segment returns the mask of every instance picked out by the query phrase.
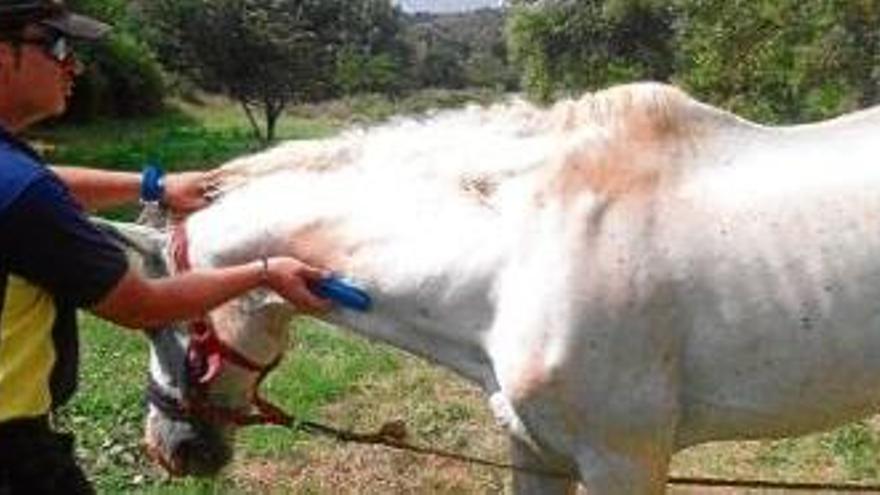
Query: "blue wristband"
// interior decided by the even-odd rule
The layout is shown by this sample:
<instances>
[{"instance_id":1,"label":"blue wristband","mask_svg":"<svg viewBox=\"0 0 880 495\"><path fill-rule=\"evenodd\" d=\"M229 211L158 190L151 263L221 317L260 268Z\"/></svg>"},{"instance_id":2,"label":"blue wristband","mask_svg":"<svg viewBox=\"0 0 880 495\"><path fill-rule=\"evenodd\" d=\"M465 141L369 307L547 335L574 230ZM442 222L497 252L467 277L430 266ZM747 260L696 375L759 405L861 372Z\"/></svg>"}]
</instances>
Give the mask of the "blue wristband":
<instances>
[{"instance_id":1,"label":"blue wristband","mask_svg":"<svg viewBox=\"0 0 880 495\"><path fill-rule=\"evenodd\" d=\"M162 169L156 165L151 163L145 167L143 171L140 192L141 200L145 202L160 202L164 197L164 183L163 181L164 173Z\"/></svg>"}]
</instances>

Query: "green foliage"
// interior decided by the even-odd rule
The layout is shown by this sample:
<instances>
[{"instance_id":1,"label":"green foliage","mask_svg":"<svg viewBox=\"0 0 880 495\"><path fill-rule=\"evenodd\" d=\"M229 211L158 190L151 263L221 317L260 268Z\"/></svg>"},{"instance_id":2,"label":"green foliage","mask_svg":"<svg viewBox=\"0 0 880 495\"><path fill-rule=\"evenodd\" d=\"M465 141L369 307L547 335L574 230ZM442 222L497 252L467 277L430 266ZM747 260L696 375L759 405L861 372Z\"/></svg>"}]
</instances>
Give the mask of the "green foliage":
<instances>
[{"instance_id":1,"label":"green foliage","mask_svg":"<svg viewBox=\"0 0 880 495\"><path fill-rule=\"evenodd\" d=\"M162 69L150 48L132 34L120 33L110 39L105 51L98 53L96 58L108 82L109 97L112 98L116 116L135 116L157 113L162 107L164 95L164 83Z\"/></svg>"},{"instance_id":2,"label":"green foliage","mask_svg":"<svg viewBox=\"0 0 880 495\"><path fill-rule=\"evenodd\" d=\"M462 89L466 84L462 56L458 51L449 46L433 48L424 58L419 66L418 79L421 87L441 87L453 89Z\"/></svg>"},{"instance_id":3,"label":"green foliage","mask_svg":"<svg viewBox=\"0 0 880 495\"><path fill-rule=\"evenodd\" d=\"M510 52L515 62L523 68L523 86L537 100L548 101L559 93L568 94L634 79L666 80L672 75L674 56L674 17L672 9L663 2L610 0L590 0L586 1L528 2L516 2L508 24L508 40Z\"/></svg>"},{"instance_id":4,"label":"green foliage","mask_svg":"<svg viewBox=\"0 0 880 495\"><path fill-rule=\"evenodd\" d=\"M132 117L155 114L161 110L165 93L165 84L163 70L151 48L141 40L136 18L123 0L75 0L68 3L77 11L90 14L113 25L114 29L110 36L100 43L80 46L77 51L84 63L86 70L78 80L67 118L81 121L93 119L99 116Z\"/></svg>"},{"instance_id":5,"label":"green foliage","mask_svg":"<svg viewBox=\"0 0 880 495\"><path fill-rule=\"evenodd\" d=\"M191 91L193 81L207 92L222 92L239 101L251 121L254 133L263 142L273 140L275 121L289 104L323 99L334 96L379 93L397 96L422 87L457 88L478 87L504 91L517 88L519 76L507 62L503 12L488 10L463 15L407 16L385 0L74 0L77 8L113 23L117 30L108 44L84 49L88 69L72 102L74 116L112 115L133 116L154 113L160 106L168 83L178 90Z\"/></svg>"},{"instance_id":6,"label":"green foliage","mask_svg":"<svg viewBox=\"0 0 880 495\"><path fill-rule=\"evenodd\" d=\"M403 83L400 77L401 64L390 55L386 53L382 53L372 56L359 53L351 47L347 47L337 56L335 81L342 94L349 95L371 92L392 93L398 93Z\"/></svg>"},{"instance_id":7,"label":"green foliage","mask_svg":"<svg viewBox=\"0 0 880 495\"><path fill-rule=\"evenodd\" d=\"M502 57L489 52L479 52L471 54L464 64L464 73L468 86L472 87L493 89L499 91L511 91L517 89L519 75Z\"/></svg>"},{"instance_id":8,"label":"green foliage","mask_svg":"<svg viewBox=\"0 0 880 495\"><path fill-rule=\"evenodd\" d=\"M871 72L878 55L878 35L875 27L880 19L880 3L875 1L857 2L840 1L802 2L795 0L752 1L738 0L701 0L693 2L682 2L680 22L680 81L692 90L716 103L754 118L769 121L814 120L865 105L876 98L876 75Z\"/></svg>"},{"instance_id":9,"label":"green foliage","mask_svg":"<svg viewBox=\"0 0 880 495\"><path fill-rule=\"evenodd\" d=\"M167 61L176 57L179 70L184 70L208 89L222 91L239 102L249 118L256 136L265 143L274 140L276 121L289 102L311 98L320 91L319 60L322 52L300 11L295 8L294 2L278 2L271 0L156 0L148 8L151 18L156 19L159 36L165 41L161 46ZM261 112L265 121L262 129L254 117L255 110Z\"/></svg>"},{"instance_id":10,"label":"green foliage","mask_svg":"<svg viewBox=\"0 0 880 495\"><path fill-rule=\"evenodd\" d=\"M551 74L553 67L557 65L552 56L551 47L556 43L552 40L558 35L558 30L554 24L555 12L546 13L532 9L522 8L510 20L508 35L510 52L515 62L523 68L523 86L531 96L541 101L548 101L553 95L555 87Z\"/></svg>"},{"instance_id":11,"label":"green foliage","mask_svg":"<svg viewBox=\"0 0 880 495\"><path fill-rule=\"evenodd\" d=\"M403 28L403 15L386 0L366 0L344 1L320 1L309 11L324 46L333 53L335 65L334 89L336 94L350 95L368 92L382 92L388 94L399 94L406 86L404 67L409 56L409 49L405 44L401 35Z\"/></svg>"},{"instance_id":12,"label":"green foliage","mask_svg":"<svg viewBox=\"0 0 880 495\"><path fill-rule=\"evenodd\" d=\"M273 141L276 119L289 104L325 98L340 90L347 94L368 91L397 92L404 83L400 75L406 49L398 38L399 13L385 0L157 0L145 7L149 17L155 20L153 39L167 63L191 76L206 89L223 92L240 102L253 124L256 135L263 141ZM261 130L254 115L257 111L262 113L265 124Z\"/></svg>"},{"instance_id":13,"label":"green foliage","mask_svg":"<svg viewBox=\"0 0 880 495\"><path fill-rule=\"evenodd\" d=\"M811 2L792 0L646 0L533 1L516 0L508 24L508 40L514 59L522 66L525 89L535 98L546 102L556 96L639 79L670 80L685 87L700 98L766 123L814 120L876 103L880 97L880 29L880 0L826 0Z\"/></svg>"},{"instance_id":14,"label":"green foliage","mask_svg":"<svg viewBox=\"0 0 880 495\"><path fill-rule=\"evenodd\" d=\"M411 77L415 88L436 88L459 89L469 87L514 90L518 83L518 76L507 61L507 52L504 37L504 14L498 11L483 10L466 14L436 15L421 14L409 17L405 35L407 42L412 48L412 58Z\"/></svg>"}]
</instances>

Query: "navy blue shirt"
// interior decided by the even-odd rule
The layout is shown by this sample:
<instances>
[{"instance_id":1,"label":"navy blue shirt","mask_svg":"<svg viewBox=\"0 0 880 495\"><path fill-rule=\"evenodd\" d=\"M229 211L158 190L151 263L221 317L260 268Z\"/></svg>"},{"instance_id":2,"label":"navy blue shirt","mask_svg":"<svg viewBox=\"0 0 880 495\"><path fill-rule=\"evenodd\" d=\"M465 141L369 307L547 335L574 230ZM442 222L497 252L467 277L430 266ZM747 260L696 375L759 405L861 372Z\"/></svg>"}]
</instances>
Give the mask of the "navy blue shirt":
<instances>
[{"instance_id":1,"label":"navy blue shirt","mask_svg":"<svg viewBox=\"0 0 880 495\"><path fill-rule=\"evenodd\" d=\"M14 276L44 291L50 296L54 309L51 337L55 352L46 385L51 394L51 408L64 403L72 394L76 386L78 351L76 309L92 306L101 300L121 279L129 267L125 253L90 222L67 188L33 149L0 128L0 297L0 319L10 317L2 306L12 301L10 277ZM0 334L0 346L22 345L20 337L5 339ZM0 375L0 390L9 394L10 383L3 384ZM10 354L11 350L0 347L0 359ZM0 413L3 413L4 399L11 401L0 393ZM0 321L0 333L12 324ZM40 385L21 383L21 388ZM34 330L34 338L39 338L40 332ZM0 371L4 370L4 363L0 362Z\"/></svg>"}]
</instances>

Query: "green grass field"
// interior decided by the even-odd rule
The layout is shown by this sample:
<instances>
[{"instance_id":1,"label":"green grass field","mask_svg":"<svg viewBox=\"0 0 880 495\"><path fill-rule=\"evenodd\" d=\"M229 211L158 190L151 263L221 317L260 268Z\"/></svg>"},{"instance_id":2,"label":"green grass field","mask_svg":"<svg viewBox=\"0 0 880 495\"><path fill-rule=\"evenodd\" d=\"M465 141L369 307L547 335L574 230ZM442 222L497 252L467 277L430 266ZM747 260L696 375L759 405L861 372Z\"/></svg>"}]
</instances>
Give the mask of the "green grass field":
<instances>
[{"instance_id":1,"label":"green grass field","mask_svg":"<svg viewBox=\"0 0 880 495\"><path fill-rule=\"evenodd\" d=\"M58 423L78 433L79 453L101 493L201 494L206 493L301 493L305 494L370 493L509 493L511 481L506 473L374 448L337 445L327 440L311 438L274 427L253 427L239 437L236 461L219 479L207 481L169 479L147 460L140 447L144 407L142 396L147 370L146 342L142 336L83 315L81 389L75 400L61 412ZM495 426L479 392L454 376L394 350L371 344L347 333L309 320L299 321L288 357L266 383L265 394L296 415L369 431L388 420L405 419L416 442L505 461L505 438ZM171 170L211 167L235 155L256 149L241 113L229 104L213 100L209 106L178 104L160 117L130 122L105 122L84 126L43 128L31 136L56 162L137 170L149 158L158 158ZM826 481L880 481L880 424L873 418L832 432L795 440L706 445L678 455L673 470L679 475ZM281 121L280 136L287 140L329 135L345 122L371 120L392 114L397 107L385 100L368 100L301 110ZM127 217L131 211L113 212Z\"/></svg>"}]
</instances>

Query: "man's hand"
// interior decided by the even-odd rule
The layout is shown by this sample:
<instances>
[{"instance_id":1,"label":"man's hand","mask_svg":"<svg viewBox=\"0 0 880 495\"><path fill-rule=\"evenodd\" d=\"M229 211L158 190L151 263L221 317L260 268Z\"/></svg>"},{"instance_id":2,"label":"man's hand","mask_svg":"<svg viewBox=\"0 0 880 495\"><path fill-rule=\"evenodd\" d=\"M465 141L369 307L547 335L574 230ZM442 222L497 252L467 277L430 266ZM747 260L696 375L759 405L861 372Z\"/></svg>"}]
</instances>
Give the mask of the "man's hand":
<instances>
[{"instance_id":1,"label":"man's hand","mask_svg":"<svg viewBox=\"0 0 880 495\"><path fill-rule=\"evenodd\" d=\"M272 257L264 261L258 260L239 265L198 270L175 276L155 279L146 279L136 269L131 268L110 292L91 310L98 316L131 328L157 328L173 322L194 318L204 314L225 302L258 287L267 287L282 296L293 305L297 312L315 314L331 309L331 302L313 294L308 286L331 274L289 257Z\"/></svg>"},{"instance_id":2,"label":"man's hand","mask_svg":"<svg viewBox=\"0 0 880 495\"><path fill-rule=\"evenodd\" d=\"M132 172L110 171L90 168L76 167L54 166L53 170L71 190L78 201L86 208L92 211L117 206L136 201L142 188L142 174ZM164 193L161 199L175 217L182 217L206 206L217 197L224 172L220 168L207 171L172 173L164 176Z\"/></svg>"},{"instance_id":3,"label":"man's hand","mask_svg":"<svg viewBox=\"0 0 880 495\"><path fill-rule=\"evenodd\" d=\"M165 187L164 202L174 216L185 216L208 205L217 196L220 177L220 169L215 169L210 171L198 172L187 172L168 174L165 178Z\"/></svg>"},{"instance_id":4,"label":"man's hand","mask_svg":"<svg viewBox=\"0 0 880 495\"><path fill-rule=\"evenodd\" d=\"M329 272L315 268L296 259L287 257L273 257L265 260L265 282L268 287L286 299L300 312L313 314L325 312L331 308L331 302L316 295L309 289L309 285L317 283L322 279L329 276Z\"/></svg>"}]
</instances>

